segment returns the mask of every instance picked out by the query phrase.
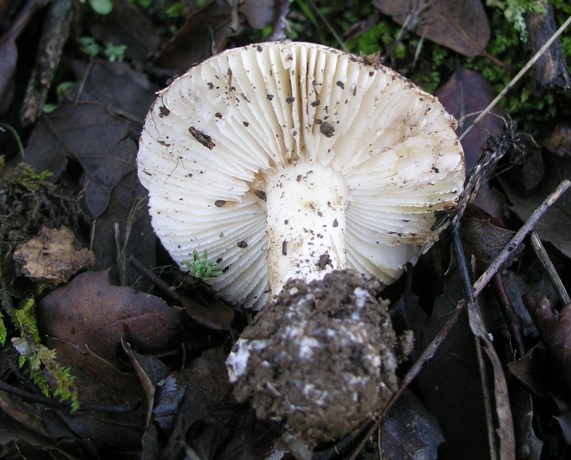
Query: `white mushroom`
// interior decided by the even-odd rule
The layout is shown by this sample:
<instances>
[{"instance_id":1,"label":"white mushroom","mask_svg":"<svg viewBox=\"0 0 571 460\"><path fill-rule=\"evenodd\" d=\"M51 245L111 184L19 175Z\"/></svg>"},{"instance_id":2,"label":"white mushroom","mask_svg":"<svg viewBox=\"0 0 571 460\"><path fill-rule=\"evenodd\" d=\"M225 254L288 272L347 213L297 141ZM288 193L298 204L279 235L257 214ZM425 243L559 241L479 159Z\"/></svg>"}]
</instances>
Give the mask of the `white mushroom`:
<instances>
[{"instance_id":1,"label":"white mushroom","mask_svg":"<svg viewBox=\"0 0 571 460\"><path fill-rule=\"evenodd\" d=\"M437 214L455 207L464 180L464 156L455 132L455 121L435 99L392 70L324 46L305 43L267 43L228 50L194 67L161 92L147 117L141 139L138 159L140 180L149 191L153 225L164 246L179 264L192 259L193 252L206 253L224 273L206 281L229 302L259 309L291 278L319 279L332 270L349 268L378 278L387 285L398 278L407 262L413 262L438 236L440 229L432 229Z\"/></svg>"}]
</instances>

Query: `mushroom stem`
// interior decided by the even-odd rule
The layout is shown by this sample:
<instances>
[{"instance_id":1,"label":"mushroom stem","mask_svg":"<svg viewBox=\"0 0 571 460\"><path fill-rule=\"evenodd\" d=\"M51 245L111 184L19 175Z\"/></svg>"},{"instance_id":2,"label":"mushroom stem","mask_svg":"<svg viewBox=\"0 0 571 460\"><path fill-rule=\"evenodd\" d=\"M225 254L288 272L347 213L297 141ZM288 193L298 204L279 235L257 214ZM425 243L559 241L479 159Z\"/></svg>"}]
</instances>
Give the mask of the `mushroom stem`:
<instances>
[{"instance_id":1,"label":"mushroom stem","mask_svg":"<svg viewBox=\"0 0 571 460\"><path fill-rule=\"evenodd\" d=\"M322 278L333 270L347 268L345 241L345 214L348 192L341 175L330 168L310 161L291 165L267 176L266 199L268 234L268 251L269 285L273 294L278 294L289 279L303 279L307 282Z\"/></svg>"}]
</instances>

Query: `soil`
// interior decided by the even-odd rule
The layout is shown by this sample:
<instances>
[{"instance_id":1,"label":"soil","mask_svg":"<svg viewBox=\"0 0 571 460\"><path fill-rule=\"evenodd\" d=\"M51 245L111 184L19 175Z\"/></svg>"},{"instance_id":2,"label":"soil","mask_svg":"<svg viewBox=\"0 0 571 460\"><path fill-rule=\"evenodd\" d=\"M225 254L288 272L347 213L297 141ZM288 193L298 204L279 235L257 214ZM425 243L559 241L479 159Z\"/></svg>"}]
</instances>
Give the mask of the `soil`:
<instances>
[{"instance_id":1,"label":"soil","mask_svg":"<svg viewBox=\"0 0 571 460\"><path fill-rule=\"evenodd\" d=\"M304 444L310 448L319 442L332 440L358 427L378 415L396 390L398 381L395 373L399 363L405 359L403 343L411 341L411 334L405 333L402 342L395 333L388 312L388 302L377 298L381 284L354 271L333 271L318 281L290 280L280 295L256 317L255 322L245 329L228 362L237 374L235 396L240 401L251 399L257 416L263 419L283 422L289 447L303 457L299 450Z\"/></svg>"}]
</instances>

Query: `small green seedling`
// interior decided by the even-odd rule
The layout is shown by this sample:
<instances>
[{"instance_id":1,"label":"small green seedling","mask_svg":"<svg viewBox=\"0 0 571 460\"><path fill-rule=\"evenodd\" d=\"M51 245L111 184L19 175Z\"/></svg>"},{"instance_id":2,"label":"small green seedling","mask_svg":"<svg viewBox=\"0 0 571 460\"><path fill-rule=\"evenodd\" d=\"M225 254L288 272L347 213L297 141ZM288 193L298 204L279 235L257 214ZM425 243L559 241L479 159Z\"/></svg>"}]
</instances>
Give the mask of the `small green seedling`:
<instances>
[{"instance_id":1,"label":"small green seedling","mask_svg":"<svg viewBox=\"0 0 571 460\"><path fill-rule=\"evenodd\" d=\"M189 270L191 275L197 278L202 279L207 279L219 276L223 273L223 271L215 268L217 262L208 260L207 250L204 250L202 254L200 254L196 251L193 252L193 262L185 260L183 263Z\"/></svg>"}]
</instances>

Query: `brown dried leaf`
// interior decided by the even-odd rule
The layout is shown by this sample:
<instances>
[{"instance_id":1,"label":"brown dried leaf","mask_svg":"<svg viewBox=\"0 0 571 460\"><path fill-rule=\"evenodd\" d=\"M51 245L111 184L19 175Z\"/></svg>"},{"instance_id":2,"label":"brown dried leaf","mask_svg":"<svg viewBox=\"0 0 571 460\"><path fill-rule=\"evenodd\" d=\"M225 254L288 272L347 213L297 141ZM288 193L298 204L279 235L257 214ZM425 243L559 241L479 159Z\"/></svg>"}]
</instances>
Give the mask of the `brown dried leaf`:
<instances>
[{"instance_id":1,"label":"brown dried leaf","mask_svg":"<svg viewBox=\"0 0 571 460\"><path fill-rule=\"evenodd\" d=\"M160 52L156 62L159 67L183 71L224 49L227 39L240 33L244 26L244 20L251 28L260 29L272 23L278 12L280 4L280 0L213 0L203 8L191 15L172 40L166 43Z\"/></svg>"},{"instance_id":2,"label":"brown dried leaf","mask_svg":"<svg viewBox=\"0 0 571 460\"><path fill-rule=\"evenodd\" d=\"M481 271L485 270L504 248L513 236L515 232L504 229L493 224L490 219L484 216L465 216L462 222L461 232L465 251L467 257L475 256L478 270Z\"/></svg>"},{"instance_id":3,"label":"brown dried leaf","mask_svg":"<svg viewBox=\"0 0 571 460\"><path fill-rule=\"evenodd\" d=\"M482 54L487 46L490 36L490 27L481 0L373 0L373 5L402 25L406 24L406 28L414 31L417 35L424 37L466 56L473 56Z\"/></svg>"},{"instance_id":4,"label":"brown dried leaf","mask_svg":"<svg viewBox=\"0 0 571 460\"><path fill-rule=\"evenodd\" d=\"M482 75L477 72L458 66L451 78L440 88L435 92L437 97L449 113L453 115L458 121L458 134L461 135L481 112L485 109L495 96L489 83ZM482 149L491 134L499 134L504 127L503 116L499 109L494 109L491 113L485 116L462 140L462 146L464 150L467 170L471 169L480 157Z\"/></svg>"},{"instance_id":5,"label":"brown dried leaf","mask_svg":"<svg viewBox=\"0 0 571 460\"><path fill-rule=\"evenodd\" d=\"M66 285L53 291L43 298L38 309L38 317L43 332L50 336L77 346L81 350L88 350L111 362L118 362L116 352L123 337L143 353L163 350L179 343L181 336L181 329L179 323L179 309L169 306L160 298L144 293L138 293L131 288L110 286L107 272L89 272L79 275Z\"/></svg>"},{"instance_id":6,"label":"brown dried leaf","mask_svg":"<svg viewBox=\"0 0 571 460\"><path fill-rule=\"evenodd\" d=\"M114 365L91 352L66 341L48 338L47 345L57 353L58 361L63 367L69 368L79 395L80 409L78 413L72 414L66 409L53 411L52 418L61 418L55 424L65 424L78 438L91 440L95 445L118 448L122 450L139 449L144 420L143 407L139 404L144 395L135 374L121 371ZM86 410L94 407L96 411Z\"/></svg>"},{"instance_id":7,"label":"brown dried leaf","mask_svg":"<svg viewBox=\"0 0 571 460\"><path fill-rule=\"evenodd\" d=\"M95 256L91 251L85 248L80 249L74 234L69 228L63 226L59 229L42 228L36 237L17 247L13 257L15 261L23 265L22 272L25 276L41 281L60 284L68 281L70 277L79 271L95 263Z\"/></svg>"},{"instance_id":8,"label":"brown dried leaf","mask_svg":"<svg viewBox=\"0 0 571 460\"><path fill-rule=\"evenodd\" d=\"M543 160L544 162L545 172L539 186L528 193L499 176L505 193L512 204L511 208L524 223L543 201L563 180L571 178L571 158L567 157L562 158L546 155ZM568 235L571 227L571 193L567 192L550 207L535 226L535 230L543 241L548 241L558 248L566 257L571 257L571 240Z\"/></svg>"},{"instance_id":9,"label":"brown dried leaf","mask_svg":"<svg viewBox=\"0 0 571 460\"><path fill-rule=\"evenodd\" d=\"M41 118L30 138L26 152L27 161L35 171L51 170L56 180L66 168L67 158L74 158L79 161L84 171L85 193L85 200L92 217L96 218L106 209L113 189L122 178L137 168L135 163L137 148L134 140L130 137L131 127L125 120L115 116L99 103L62 106L54 112Z\"/></svg>"},{"instance_id":10,"label":"brown dried leaf","mask_svg":"<svg viewBox=\"0 0 571 460\"><path fill-rule=\"evenodd\" d=\"M238 12L238 0L212 0L207 6L191 15L173 39L165 44L155 63L160 67L181 71L185 71L192 66L204 60L224 48L227 38L238 33L242 27Z\"/></svg>"}]
</instances>

